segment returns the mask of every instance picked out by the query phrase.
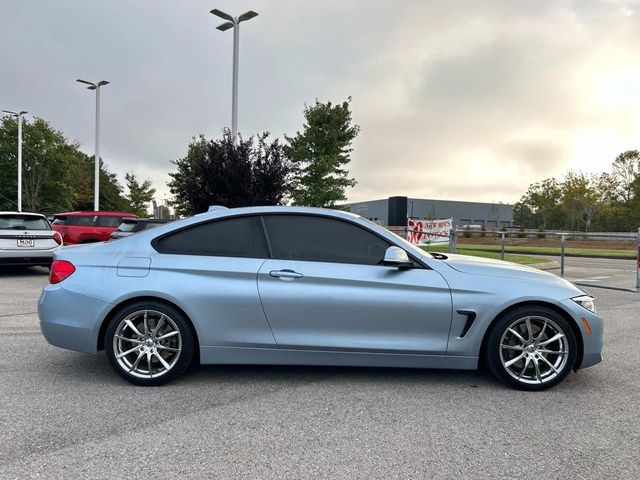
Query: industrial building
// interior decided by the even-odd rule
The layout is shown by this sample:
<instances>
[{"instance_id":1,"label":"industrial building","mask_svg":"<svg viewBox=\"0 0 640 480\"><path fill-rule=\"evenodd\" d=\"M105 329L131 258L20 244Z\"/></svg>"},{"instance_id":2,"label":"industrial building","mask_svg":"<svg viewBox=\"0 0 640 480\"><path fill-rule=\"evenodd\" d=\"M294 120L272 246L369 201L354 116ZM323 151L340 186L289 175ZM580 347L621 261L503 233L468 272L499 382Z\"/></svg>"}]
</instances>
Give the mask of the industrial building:
<instances>
[{"instance_id":1,"label":"industrial building","mask_svg":"<svg viewBox=\"0 0 640 480\"><path fill-rule=\"evenodd\" d=\"M498 203L491 203L422 199L410 198L402 196L396 196L383 199L351 203L344 205L348 210L383 226L406 226L408 218L429 220L453 218L453 226L477 225L482 226L489 230L513 226L513 205Z\"/></svg>"}]
</instances>

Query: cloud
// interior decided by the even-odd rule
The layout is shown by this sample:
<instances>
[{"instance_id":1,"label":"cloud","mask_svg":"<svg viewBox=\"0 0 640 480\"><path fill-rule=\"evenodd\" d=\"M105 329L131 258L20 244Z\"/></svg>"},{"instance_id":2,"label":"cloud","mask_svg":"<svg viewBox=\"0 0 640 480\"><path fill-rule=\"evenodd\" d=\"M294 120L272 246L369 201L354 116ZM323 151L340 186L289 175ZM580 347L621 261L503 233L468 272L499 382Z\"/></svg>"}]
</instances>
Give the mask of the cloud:
<instances>
[{"instance_id":1,"label":"cloud","mask_svg":"<svg viewBox=\"0 0 640 480\"><path fill-rule=\"evenodd\" d=\"M359 184L348 193L352 201L394 195L487 201L515 202L530 183L575 168L604 170L619 151L636 147L640 132L640 56L635 50L640 41L638 1L606 1L542 2L531 0L369 2L238 1L217 1L216 7L236 13L254 8L261 16L241 26L240 129L246 135L267 130L278 136L301 129L303 104L319 100L341 101L351 94L355 121L363 127L356 142L351 169ZM190 138L199 133L216 137L230 121L231 34L214 30L218 20L207 12L213 5L203 0L171 1L76 1L40 2L27 0L0 5L0 30L5 41L0 42L0 103L3 108L24 108L49 120L91 153L93 148L93 96L74 82L77 77L112 80L102 93L102 151L105 161L123 178L125 170L153 179L161 197L167 192L169 161L184 155Z\"/></svg>"}]
</instances>

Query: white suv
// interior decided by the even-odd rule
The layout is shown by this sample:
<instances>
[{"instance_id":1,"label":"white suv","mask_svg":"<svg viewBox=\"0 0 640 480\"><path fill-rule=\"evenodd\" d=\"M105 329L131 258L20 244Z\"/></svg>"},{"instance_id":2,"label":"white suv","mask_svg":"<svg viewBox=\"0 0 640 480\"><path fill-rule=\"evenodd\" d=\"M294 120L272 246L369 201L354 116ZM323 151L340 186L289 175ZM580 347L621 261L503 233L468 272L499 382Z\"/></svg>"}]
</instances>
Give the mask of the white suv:
<instances>
[{"instance_id":1,"label":"white suv","mask_svg":"<svg viewBox=\"0 0 640 480\"><path fill-rule=\"evenodd\" d=\"M50 267L53 257L53 252L62 245L62 238L60 234L52 229L51 225L45 216L33 213L11 212L0 212L0 266L14 265L25 266L39 266Z\"/></svg>"}]
</instances>

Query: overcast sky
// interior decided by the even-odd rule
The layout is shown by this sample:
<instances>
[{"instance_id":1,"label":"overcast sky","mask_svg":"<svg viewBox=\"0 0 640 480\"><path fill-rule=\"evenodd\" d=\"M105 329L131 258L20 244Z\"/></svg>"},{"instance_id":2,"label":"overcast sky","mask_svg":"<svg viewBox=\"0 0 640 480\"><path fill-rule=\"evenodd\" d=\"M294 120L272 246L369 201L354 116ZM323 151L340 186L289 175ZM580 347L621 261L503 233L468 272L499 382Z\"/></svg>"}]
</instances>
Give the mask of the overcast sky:
<instances>
[{"instance_id":1,"label":"overcast sky","mask_svg":"<svg viewBox=\"0 0 640 480\"><path fill-rule=\"evenodd\" d=\"M152 179L161 198L168 193L169 161L184 156L190 137L200 133L216 138L230 122L232 32L217 32L218 19L207 12L216 7L236 15L252 8L261 14L241 27L239 131L246 136L266 130L277 136L294 133L303 126L302 108L315 100L339 102L352 95L354 119L363 129L355 144L350 170L359 184L347 194L354 201L397 195L443 199L515 202L532 182L574 169L596 172L605 170L620 151L640 148L640 1L566 1L529 0L407 1L150 0L0 0L0 109L23 109L48 120L89 154L93 153L94 95L75 82L75 78L112 81L102 91L101 157L122 180L127 170Z\"/></svg>"}]
</instances>

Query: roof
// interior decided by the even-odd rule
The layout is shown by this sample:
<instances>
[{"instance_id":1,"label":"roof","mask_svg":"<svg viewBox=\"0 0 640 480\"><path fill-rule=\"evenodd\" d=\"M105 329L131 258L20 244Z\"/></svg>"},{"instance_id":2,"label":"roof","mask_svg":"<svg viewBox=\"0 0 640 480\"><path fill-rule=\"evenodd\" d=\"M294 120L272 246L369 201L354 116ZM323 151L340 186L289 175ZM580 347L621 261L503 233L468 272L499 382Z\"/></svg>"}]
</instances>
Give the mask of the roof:
<instances>
[{"instance_id":1,"label":"roof","mask_svg":"<svg viewBox=\"0 0 640 480\"><path fill-rule=\"evenodd\" d=\"M170 219L147 218L132 217L128 217L123 219L124 224L125 223L168 223L172 220Z\"/></svg>"},{"instance_id":2,"label":"roof","mask_svg":"<svg viewBox=\"0 0 640 480\"><path fill-rule=\"evenodd\" d=\"M33 216L42 217L46 218L46 216L38 213L27 212L7 211L0 211L0 215L12 215Z\"/></svg>"},{"instance_id":3,"label":"roof","mask_svg":"<svg viewBox=\"0 0 640 480\"><path fill-rule=\"evenodd\" d=\"M61 216L76 216L82 215L105 216L118 216L137 217L135 214L123 212L101 211L76 211L72 212L59 213L53 215L56 217Z\"/></svg>"},{"instance_id":4,"label":"roof","mask_svg":"<svg viewBox=\"0 0 640 480\"><path fill-rule=\"evenodd\" d=\"M191 218L203 219L203 217L210 218L246 214L290 213L325 215L330 216L334 216L352 219L355 218L362 218L358 215L347 211L327 208L309 207L281 206L256 206L254 207L243 207L218 209L198 214Z\"/></svg>"}]
</instances>

